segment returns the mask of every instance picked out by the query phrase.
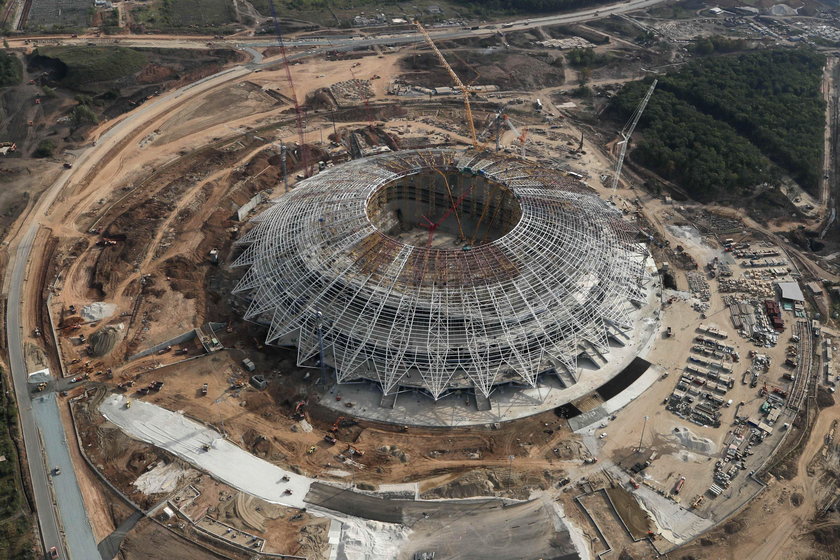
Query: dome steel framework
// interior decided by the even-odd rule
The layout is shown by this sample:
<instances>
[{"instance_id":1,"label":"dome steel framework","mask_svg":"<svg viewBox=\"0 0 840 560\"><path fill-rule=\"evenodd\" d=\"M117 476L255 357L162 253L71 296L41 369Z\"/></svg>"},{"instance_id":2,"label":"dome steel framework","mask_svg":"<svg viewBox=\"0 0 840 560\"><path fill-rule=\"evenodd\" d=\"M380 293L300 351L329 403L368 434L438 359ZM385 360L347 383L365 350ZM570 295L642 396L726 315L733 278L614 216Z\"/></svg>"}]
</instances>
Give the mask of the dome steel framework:
<instances>
[{"instance_id":1,"label":"dome steel framework","mask_svg":"<svg viewBox=\"0 0 840 560\"><path fill-rule=\"evenodd\" d=\"M335 368L338 382L366 379L378 382L386 395L405 387L425 388L436 400L452 389L472 388L487 397L499 383L537 384L539 374L555 373L566 386L577 381L579 356L588 356L597 366L606 363L610 339L627 342L632 311L644 301L645 249L633 240L634 227L575 178L516 159L491 154L443 149L398 152L352 161L308 178L254 219L254 226L238 243L248 245L233 265L249 267L234 290L251 298L246 318L268 324L267 344L297 345L299 365L309 364L320 355Z\"/></svg>"}]
</instances>

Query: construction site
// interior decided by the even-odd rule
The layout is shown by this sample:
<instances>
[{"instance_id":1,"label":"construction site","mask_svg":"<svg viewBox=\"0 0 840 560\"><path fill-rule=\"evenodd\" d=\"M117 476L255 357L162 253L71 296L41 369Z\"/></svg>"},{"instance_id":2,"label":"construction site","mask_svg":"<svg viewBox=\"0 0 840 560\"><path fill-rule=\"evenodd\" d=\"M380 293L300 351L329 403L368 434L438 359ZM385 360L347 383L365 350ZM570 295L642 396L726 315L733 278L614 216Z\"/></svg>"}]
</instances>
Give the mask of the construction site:
<instances>
[{"instance_id":1,"label":"construction site","mask_svg":"<svg viewBox=\"0 0 840 560\"><path fill-rule=\"evenodd\" d=\"M443 41L440 31L410 22L368 46L338 35L323 47L306 31L283 35L275 13L271 47L228 41L248 62L230 58L217 72L171 89L89 129L87 151L69 152L55 188L42 204L21 286L22 345L29 399L55 399L70 462L63 469L57 445L43 450L53 485L75 474L85 526L103 559L480 559L783 558L833 558L840 539L840 456L836 433L840 410L834 400L836 338L826 272L779 236L780 224L765 224L723 207L671 200L642 188L649 175L628 157L637 125L658 85L653 79L627 122L593 124L607 97L584 101L567 94L579 71L547 61L545 54L593 44L600 32L583 25L573 34L526 20L520 32L495 25L485 36ZM595 48L637 61L596 75L596 86L612 92L636 77L654 53L614 38ZM72 536L61 546L62 558L85 558ZM526 48L522 35L533 32L541 44Z\"/></svg>"}]
</instances>

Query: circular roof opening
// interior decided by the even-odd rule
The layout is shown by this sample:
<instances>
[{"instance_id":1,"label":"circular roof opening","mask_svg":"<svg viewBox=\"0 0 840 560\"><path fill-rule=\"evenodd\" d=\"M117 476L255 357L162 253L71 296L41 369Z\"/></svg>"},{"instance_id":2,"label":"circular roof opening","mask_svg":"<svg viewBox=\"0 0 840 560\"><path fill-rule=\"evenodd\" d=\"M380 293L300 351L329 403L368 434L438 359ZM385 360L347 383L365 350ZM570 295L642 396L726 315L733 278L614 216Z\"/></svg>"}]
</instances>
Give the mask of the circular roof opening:
<instances>
[{"instance_id":1,"label":"circular roof opening","mask_svg":"<svg viewBox=\"0 0 840 560\"><path fill-rule=\"evenodd\" d=\"M516 196L503 184L467 170L427 168L385 183L373 192L367 204L367 215L372 224L386 235L402 243L417 247L445 250L459 250L492 242L509 233L521 219L522 211Z\"/></svg>"}]
</instances>

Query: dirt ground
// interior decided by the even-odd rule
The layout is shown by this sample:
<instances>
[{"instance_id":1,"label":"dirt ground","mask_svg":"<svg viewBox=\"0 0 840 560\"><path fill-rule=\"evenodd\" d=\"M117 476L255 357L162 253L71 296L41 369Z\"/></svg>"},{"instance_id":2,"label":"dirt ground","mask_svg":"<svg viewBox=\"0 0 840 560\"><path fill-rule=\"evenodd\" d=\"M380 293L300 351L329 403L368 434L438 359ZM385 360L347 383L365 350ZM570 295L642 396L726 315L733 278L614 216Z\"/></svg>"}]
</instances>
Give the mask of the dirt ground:
<instances>
[{"instance_id":1,"label":"dirt ground","mask_svg":"<svg viewBox=\"0 0 840 560\"><path fill-rule=\"evenodd\" d=\"M121 547L118 557L122 560L169 560L176 558L187 560L200 559L227 560L231 558L239 558L228 553L221 554L193 542L175 533L160 526L150 519L142 519L126 537Z\"/></svg>"},{"instance_id":2,"label":"dirt ground","mask_svg":"<svg viewBox=\"0 0 840 560\"><path fill-rule=\"evenodd\" d=\"M298 141L283 71L274 70L214 79L181 98L137 109L138 125L115 139L103 136L109 127L128 118L122 115L91 130L90 139L101 139L96 162L80 166L44 222L60 242L48 276L62 269L51 311L60 326L60 349L72 375L87 373L109 391L125 381L135 381L128 393L211 424L255 455L298 472L371 487L392 482L417 482L426 497L464 497L493 493L522 499L532 492L560 490L566 502L573 491L561 481L582 476L609 486L598 465L581 464L591 453L553 411L502 426L438 431L339 420L334 447L323 439L337 415L308 401L304 423L290 419L294 405L316 391L312 371L295 367L295 352L262 348L263 331L240 320L242 303L228 296L237 276L208 262L209 249L218 248L224 264L235 255L232 243L244 226L233 219L234 210L259 191L280 194L282 181L275 143ZM675 301L664 312L677 336L656 341L648 359L672 373L619 413L617 423L606 427L600 455L604 463L620 463L639 443L661 454L651 471L664 485L686 475L686 496L694 496L710 484L710 455L684 452L668 438L676 425L686 425L662 406L688 356L690 341L700 318L687 302ZM607 142L553 103L551 93L566 81L566 71L543 59L516 55L482 60L482 79L525 90L498 95L491 100L521 100L515 119L530 130L528 154L554 156L589 172L588 183L603 191L598 175L610 173L612 158L597 147ZM743 529L725 525L684 550L690 558L734 558L723 547L725 535L739 534L738 555L771 559L805 541L817 555L831 538L834 520L821 521L816 534L804 533L831 474L821 465L814 467L822 486L813 488L805 477L807 462L792 481L775 481L737 520L745 520ZM339 81L371 79L373 109L382 116L388 103L401 105L402 114L373 137L434 138L443 145L469 142L458 101L429 106L425 100L397 100L385 94L389 81L408 72L399 55L361 57L355 67L347 61L316 60L291 67L300 98ZM105 474L144 506L153 504L161 495L144 496L131 483L152 464L172 461L165 454L128 439L81 410L83 440L95 446ZM196 513L213 511L243 531L264 524L266 534L279 534L271 549L287 553L319 538L322 528L307 518L288 523L289 512L261 517L236 511L234 494L208 477L201 477L202 498L193 504ZM145 519L124 543L123 558L154 558L160 549L170 558L217 557ZM204 356L197 343L184 344L188 354L164 353L127 363L130 355L209 321L227 323L231 330L218 333L227 349ZM326 153L334 126L326 112L307 116L305 138L318 154ZM652 527L630 495L616 488L610 495L638 538ZM91 360L79 335L88 337L108 324L122 333L112 351ZM79 316L69 308L101 300L117 305L113 317L74 328ZM668 231L670 208L647 198L645 212L657 234L675 244L686 242ZM647 542L633 542L604 508L598 510L628 554L647 555ZM828 427L837 406L822 413L802 458L814 456ZM368 125L369 106L340 121L336 141ZM250 387L240 361L248 356L270 383L262 392ZM340 464L335 456L351 445L365 453L356 459L363 471ZM713 295L708 321L728 329L720 295ZM693 432L721 446L726 430L689 426ZM554 125L529 115L532 102L543 98ZM730 397L757 407L755 394L738 385ZM137 396L136 389L153 381L165 382L160 392ZM86 491L86 504L101 511L106 498ZM107 533L119 516L94 522L97 535ZM571 157L581 131L586 131L583 153ZM423 71L439 77L444 70L429 60ZM479 109L477 120L488 126L493 111ZM516 133L504 132L502 144L516 147ZM784 343L769 352L783 362ZM724 409L724 425L732 421L735 409ZM686 278L680 271L676 284L685 290ZM628 421L648 416L643 435L641 423ZM293 176L302 162L292 156ZM773 523L785 526L785 531L769 531ZM631 201L639 193L620 190Z\"/></svg>"}]
</instances>

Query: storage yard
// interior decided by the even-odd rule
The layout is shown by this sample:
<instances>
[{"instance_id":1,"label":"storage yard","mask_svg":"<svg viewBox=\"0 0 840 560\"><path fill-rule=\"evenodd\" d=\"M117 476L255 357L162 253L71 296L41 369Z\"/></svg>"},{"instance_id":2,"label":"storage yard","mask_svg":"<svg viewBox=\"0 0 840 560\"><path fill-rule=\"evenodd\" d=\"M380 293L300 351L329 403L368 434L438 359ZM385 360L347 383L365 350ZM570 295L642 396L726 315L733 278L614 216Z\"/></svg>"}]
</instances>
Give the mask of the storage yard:
<instances>
[{"instance_id":1,"label":"storage yard","mask_svg":"<svg viewBox=\"0 0 840 560\"><path fill-rule=\"evenodd\" d=\"M835 348L829 276L771 227L711 205L674 201L639 188L646 181L636 164L627 165L611 124L598 128L565 92L577 69L546 63L543 50L592 46L593 29L567 39L541 29L538 46L474 62L483 81L470 92L452 79L472 66L457 58L479 41L525 41L496 27L488 37L340 50L295 46L282 56L273 45L200 81L162 93L159 99L90 129L90 156L65 169L72 184L44 211L25 287L28 314L23 326L31 398L55 393L64 420L92 534L119 558L235 558L442 560L446 558L713 558L804 550L825 559L840 520ZM618 88L638 71L614 69L609 83ZM665 35L686 33L685 26L655 24ZM767 529L786 525L786 537Z\"/></svg>"}]
</instances>

